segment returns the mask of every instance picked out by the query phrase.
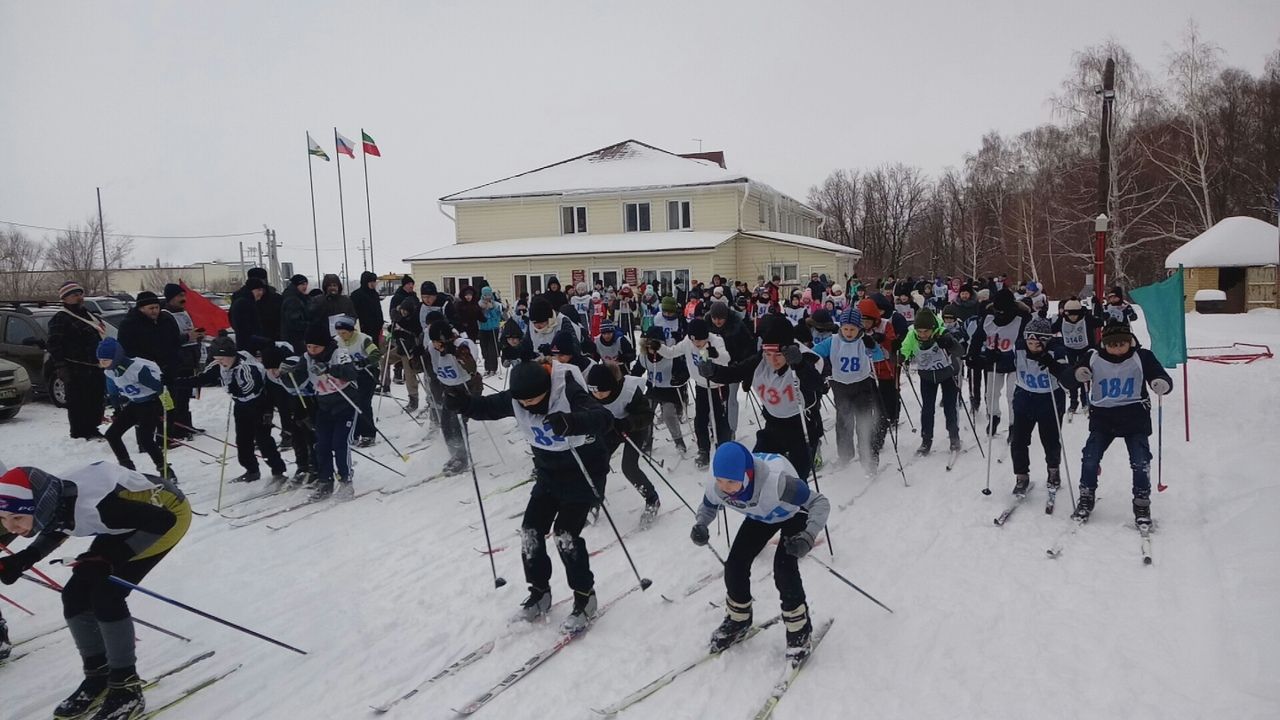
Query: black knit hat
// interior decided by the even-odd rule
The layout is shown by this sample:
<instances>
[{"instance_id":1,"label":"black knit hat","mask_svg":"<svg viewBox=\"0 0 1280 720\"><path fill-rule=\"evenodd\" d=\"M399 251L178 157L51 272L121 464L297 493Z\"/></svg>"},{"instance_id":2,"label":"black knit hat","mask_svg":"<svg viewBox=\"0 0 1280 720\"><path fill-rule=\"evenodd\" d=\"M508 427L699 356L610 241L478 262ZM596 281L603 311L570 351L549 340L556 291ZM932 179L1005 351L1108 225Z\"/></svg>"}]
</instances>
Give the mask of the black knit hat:
<instances>
[{"instance_id":1,"label":"black knit hat","mask_svg":"<svg viewBox=\"0 0 1280 720\"><path fill-rule=\"evenodd\" d=\"M560 330L554 336L551 345L551 350L552 354L562 354L575 356L579 353L578 342L573 331L567 330Z\"/></svg>"},{"instance_id":2,"label":"black knit hat","mask_svg":"<svg viewBox=\"0 0 1280 720\"><path fill-rule=\"evenodd\" d=\"M660 326L654 325L644 332L644 338L647 340L656 340L661 342L665 342L666 337L664 329Z\"/></svg>"},{"instance_id":3,"label":"black knit hat","mask_svg":"<svg viewBox=\"0 0 1280 720\"><path fill-rule=\"evenodd\" d=\"M430 281L424 281L421 286L420 290L420 294L424 296L429 295L438 295L438 289L434 282Z\"/></svg>"},{"instance_id":4,"label":"black knit hat","mask_svg":"<svg viewBox=\"0 0 1280 720\"><path fill-rule=\"evenodd\" d=\"M607 363L597 363L591 367L586 376L589 390L612 393L618 390L621 386L620 380L615 376L612 368Z\"/></svg>"},{"instance_id":5,"label":"black knit hat","mask_svg":"<svg viewBox=\"0 0 1280 720\"><path fill-rule=\"evenodd\" d=\"M446 320L440 319L431 323L428 329L428 336L431 341L436 341L445 342L453 338L454 332L452 325Z\"/></svg>"},{"instance_id":6,"label":"black knit hat","mask_svg":"<svg viewBox=\"0 0 1280 720\"><path fill-rule=\"evenodd\" d=\"M411 276L406 274L401 277L400 281L400 285L403 289L404 286L415 282Z\"/></svg>"},{"instance_id":7,"label":"black knit hat","mask_svg":"<svg viewBox=\"0 0 1280 720\"><path fill-rule=\"evenodd\" d=\"M222 335L215 338L210 342L209 350L211 357L235 357L237 353L236 345L234 340L227 336Z\"/></svg>"},{"instance_id":8,"label":"black knit hat","mask_svg":"<svg viewBox=\"0 0 1280 720\"><path fill-rule=\"evenodd\" d=\"M512 338L521 338L524 334L519 325L515 320L509 319L502 325L501 336L503 339Z\"/></svg>"},{"instance_id":9,"label":"black knit hat","mask_svg":"<svg viewBox=\"0 0 1280 720\"><path fill-rule=\"evenodd\" d=\"M787 318L781 315L767 315L761 320L760 329L760 338L763 345L771 345L779 347L784 347L793 344L795 340L795 330Z\"/></svg>"},{"instance_id":10,"label":"black knit hat","mask_svg":"<svg viewBox=\"0 0 1280 720\"><path fill-rule=\"evenodd\" d=\"M175 283L169 283L164 286L163 293L165 300L168 301L185 292L179 284Z\"/></svg>"},{"instance_id":11,"label":"black knit hat","mask_svg":"<svg viewBox=\"0 0 1280 720\"><path fill-rule=\"evenodd\" d=\"M309 283L309 279L304 275L300 274L296 274L291 277L289 281L292 286L298 286Z\"/></svg>"},{"instance_id":12,"label":"black knit hat","mask_svg":"<svg viewBox=\"0 0 1280 720\"><path fill-rule=\"evenodd\" d=\"M544 296L537 296L531 302L529 306L529 318L531 322L545 322L550 321L554 313L553 309L549 301Z\"/></svg>"},{"instance_id":13,"label":"black knit hat","mask_svg":"<svg viewBox=\"0 0 1280 720\"><path fill-rule=\"evenodd\" d=\"M712 303L707 315L708 319L728 319L729 315L729 306L723 301L717 301Z\"/></svg>"},{"instance_id":14,"label":"black knit hat","mask_svg":"<svg viewBox=\"0 0 1280 720\"><path fill-rule=\"evenodd\" d=\"M936 330L938 323L938 319L934 311L928 308L922 308L916 315L913 326L917 329Z\"/></svg>"},{"instance_id":15,"label":"black knit hat","mask_svg":"<svg viewBox=\"0 0 1280 720\"><path fill-rule=\"evenodd\" d=\"M332 339L327 326L321 322L309 325L305 333L304 340L306 345L328 346Z\"/></svg>"},{"instance_id":16,"label":"black knit hat","mask_svg":"<svg viewBox=\"0 0 1280 720\"><path fill-rule=\"evenodd\" d=\"M706 340L709 335L709 326L707 322L700 318L694 318L687 323L687 333L691 338L699 340Z\"/></svg>"},{"instance_id":17,"label":"black knit hat","mask_svg":"<svg viewBox=\"0 0 1280 720\"><path fill-rule=\"evenodd\" d=\"M160 300L153 291L141 291L136 297L135 306L141 308L150 305L160 305Z\"/></svg>"},{"instance_id":18,"label":"black knit hat","mask_svg":"<svg viewBox=\"0 0 1280 720\"><path fill-rule=\"evenodd\" d=\"M549 367L541 363L525 362L517 365L512 369L509 378L509 391L512 398L518 400L529 400L550 391L551 381Z\"/></svg>"},{"instance_id":19,"label":"black knit hat","mask_svg":"<svg viewBox=\"0 0 1280 720\"><path fill-rule=\"evenodd\" d=\"M365 285L369 282L377 280L377 275L370 271L365 271L361 273L360 279L361 285Z\"/></svg>"},{"instance_id":20,"label":"black knit hat","mask_svg":"<svg viewBox=\"0 0 1280 720\"><path fill-rule=\"evenodd\" d=\"M1129 324L1122 322L1109 322L1104 327L1102 331L1101 340L1102 344L1107 344L1108 340L1114 340L1125 339L1132 343L1136 342Z\"/></svg>"}]
</instances>

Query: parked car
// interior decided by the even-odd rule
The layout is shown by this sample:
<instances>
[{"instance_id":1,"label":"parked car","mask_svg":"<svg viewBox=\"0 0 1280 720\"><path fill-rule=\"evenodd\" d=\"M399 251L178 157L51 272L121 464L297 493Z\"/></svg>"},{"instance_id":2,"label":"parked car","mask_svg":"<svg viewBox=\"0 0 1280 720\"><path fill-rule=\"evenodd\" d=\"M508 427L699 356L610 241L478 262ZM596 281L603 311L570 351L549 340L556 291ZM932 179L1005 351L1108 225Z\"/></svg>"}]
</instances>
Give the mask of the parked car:
<instances>
[{"instance_id":1,"label":"parked car","mask_svg":"<svg viewBox=\"0 0 1280 720\"><path fill-rule=\"evenodd\" d=\"M12 307L0 307L0 359L7 360L23 367L35 392L49 397L56 406L64 407L66 403L65 377L56 371L54 362L47 351L48 322L58 310L52 306L30 307L23 304ZM114 338L118 332L116 327L108 323L106 333Z\"/></svg>"},{"instance_id":2,"label":"parked car","mask_svg":"<svg viewBox=\"0 0 1280 720\"><path fill-rule=\"evenodd\" d=\"M0 359L0 420L9 420L16 416L23 405L31 395L32 385L28 372L22 365L6 360Z\"/></svg>"},{"instance_id":3,"label":"parked car","mask_svg":"<svg viewBox=\"0 0 1280 720\"><path fill-rule=\"evenodd\" d=\"M116 297L98 296L84 298L84 303L88 309L102 317L111 327L118 328L120 324L127 315L132 305Z\"/></svg>"}]
</instances>

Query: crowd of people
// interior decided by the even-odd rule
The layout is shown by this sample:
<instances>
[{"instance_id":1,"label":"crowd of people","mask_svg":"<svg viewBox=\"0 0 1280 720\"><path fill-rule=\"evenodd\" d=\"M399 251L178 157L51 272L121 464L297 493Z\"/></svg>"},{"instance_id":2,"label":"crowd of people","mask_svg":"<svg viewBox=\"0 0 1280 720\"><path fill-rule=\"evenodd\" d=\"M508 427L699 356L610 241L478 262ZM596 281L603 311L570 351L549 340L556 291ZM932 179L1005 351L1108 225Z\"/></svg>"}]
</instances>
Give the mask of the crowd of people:
<instances>
[{"instance_id":1,"label":"crowd of people","mask_svg":"<svg viewBox=\"0 0 1280 720\"><path fill-rule=\"evenodd\" d=\"M229 332L207 340L185 311L181 286L141 294L115 339L82 304L84 290L72 281L62 288L63 309L50 322L49 352L67 375L70 437L107 441L116 459L59 477L30 466L0 475L0 519L8 533L37 539L0 563L0 580L10 584L70 535L96 535L91 549L78 559L62 600L85 670L85 681L59 708L60 717L105 716L142 707L125 589L106 582L109 573L137 582L174 547L190 522L190 508L166 459L169 447L203 431L192 425L189 404L197 388L222 386L230 397L240 482L261 481L260 456L275 482L310 487L312 500L353 496L352 448L372 446L379 434L371 399L404 384L403 411L443 440L449 454L440 476L473 470L467 423L513 418L532 455L531 494L521 522L523 568L529 591L519 613L536 620L552 606L547 538L552 535L575 602L564 629L584 629L598 608L583 528L602 507L611 457L622 448L622 474L643 498L642 526L658 516L662 496L640 463L652 454L659 422L678 453L687 454L686 417L692 414L694 464L710 475L689 538L705 546L710 525L724 507L745 515L725 562L726 616L712 635L711 647L723 650L752 627L751 561L780 533L774 564L789 657L806 655L812 630L798 561L816 545L832 508L817 486L818 471L853 467L874 480L888 441L905 480L897 430L905 412L904 383L918 399L920 456L932 453L936 408L941 404L952 465L965 449L961 418L967 419L978 447L980 408L988 451L1006 416L1015 497L1030 492L1032 431L1043 447L1049 512L1060 483L1062 418L1085 407L1090 417L1073 517L1083 523L1092 511L1102 454L1119 437L1129 452L1135 523L1150 526L1149 393L1169 393L1172 380L1130 331L1136 315L1116 287L1094 308L1073 297L1050 303L1037 281L1016 285L1003 276L833 280L817 273L797 288L760 276L753 285L720 277L663 288L547 283L545 291L508 302L490 287L462 287L456 297L404 275L384 317L374 274L367 271L349 295L337 275L325 275L316 289L300 274L278 293L255 268L232 298ZM138 473L122 437L131 428L156 474ZM823 460L824 415L833 411L835 459ZM746 404L755 420L754 437L741 444ZM98 432L106 403L114 409L108 431ZM280 446L292 447L295 470L290 476ZM503 389L486 384L507 367Z\"/></svg>"}]
</instances>

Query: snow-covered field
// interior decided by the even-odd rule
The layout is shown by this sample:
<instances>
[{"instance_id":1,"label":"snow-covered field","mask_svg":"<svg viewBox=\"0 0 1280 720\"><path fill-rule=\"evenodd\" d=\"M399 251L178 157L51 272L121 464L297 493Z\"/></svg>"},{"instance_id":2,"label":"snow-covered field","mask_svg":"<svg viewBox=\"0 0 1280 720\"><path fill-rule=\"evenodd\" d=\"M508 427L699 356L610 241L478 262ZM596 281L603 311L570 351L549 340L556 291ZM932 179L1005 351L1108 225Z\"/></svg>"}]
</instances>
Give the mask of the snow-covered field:
<instances>
[{"instance_id":1,"label":"snow-covered field","mask_svg":"<svg viewBox=\"0 0 1280 720\"><path fill-rule=\"evenodd\" d=\"M859 499L831 519L834 560L823 546L813 551L896 611L886 614L811 562L802 563L812 612L837 622L775 714L780 718L1280 718L1280 569L1280 359L1235 366L1191 363L1192 443L1183 442L1182 373L1165 403L1163 478L1170 488L1154 497L1154 566L1142 566L1129 503L1129 474L1123 445L1114 445L1105 460L1097 512L1055 561L1044 552L1069 522L1066 492L1054 517L1043 515L1043 456L1032 442L1034 493L1003 529L992 525L1012 486L1010 462L992 463L993 496L982 496L986 465L973 449L947 474L945 452L909 464L905 488L887 451L882 475L870 486L850 470L823 472L821 486L836 504ZM374 490L407 482L365 460L358 463L355 500L277 531L266 527L291 515L237 529L216 514L196 518L189 535L144 584L310 651L304 658L136 594L130 600L135 615L194 638L190 645L139 627L139 669L145 677L210 648L216 656L148 693L153 706L216 669L244 667L165 716L186 719L359 718L490 638L502 636L489 656L395 708L395 717L443 718L555 640L564 605L548 625L510 629L506 621L524 595L515 533L528 486L485 501L505 588L494 590L469 473L385 497ZM715 558L687 541L692 517L659 482L666 512L651 530L631 536L627 546L653 588L627 597L583 637L480 712L494 718L584 718L700 652L721 616L722 583L680 599L688 584L715 569ZM767 694L782 662L782 628L776 626L627 711L627 718L736 718L749 716ZM79 662L65 631L32 643L39 650L0 668L0 716L8 719L45 718L79 680ZM33 404L0 429L0 458L9 465L34 464L55 472L111 456L105 445L68 440L64 415L48 404ZM471 439L486 492L525 478L530 462L509 421L490 425L494 440L473 422ZM1280 350L1280 312L1263 310L1240 316L1187 316L1190 346L1263 342ZM61 624L59 598L33 584L20 583L0 591L38 612L34 618L4 606L15 642ZM172 459L197 511L210 512L218 497L218 466L183 448ZM602 603L635 583L625 558L616 545L592 560ZM659 430L656 455L672 469L669 479L693 504L702 479ZM406 465L382 442L371 452L414 479L437 472L447 455L435 441ZM635 527L642 502L617 471L610 478L610 508L624 532ZM228 402L222 391L208 391L196 405L197 424L221 436ZM382 425L403 449L422 434L390 401L382 403ZM1082 415L1065 427L1069 477L1077 479L1086 423ZM758 621L777 612L771 577L755 585ZM613 539L604 519L584 533L592 550ZM569 597L558 560L553 559L555 599ZM739 436L750 444L751 414L744 404ZM918 443L903 423L903 462ZM227 503L260 490L228 485ZM203 437L198 446L216 454L222 445ZM68 572L45 564L42 569L61 581ZM84 541L75 541L57 554L72 557ZM757 564L757 577L769 570L768 552Z\"/></svg>"}]
</instances>

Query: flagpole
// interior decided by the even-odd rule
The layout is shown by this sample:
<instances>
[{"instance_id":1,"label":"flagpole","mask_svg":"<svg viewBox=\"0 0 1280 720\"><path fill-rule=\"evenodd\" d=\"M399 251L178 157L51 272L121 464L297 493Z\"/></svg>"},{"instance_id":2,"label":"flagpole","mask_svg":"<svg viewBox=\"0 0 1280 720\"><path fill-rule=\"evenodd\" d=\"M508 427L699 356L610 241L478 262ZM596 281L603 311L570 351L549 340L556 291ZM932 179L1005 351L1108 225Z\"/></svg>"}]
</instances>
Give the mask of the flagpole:
<instances>
[{"instance_id":1,"label":"flagpole","mask_svg":"<svg viewBox=\"0 0 1280 720\"><path fill-rule=\"evenodd\" d=\"M316 266L316 281L321 277L320 272L321 272L318 245L318 227L316 217L316 213L314 193L314 185L312 167L311 140L307 132L308 144L308 170L311 199L311 206L313 218L313 241L315 250Z\"/></svg>"},{"instance_id":2,"label":"flagpole","mask_svg":"<svg viewBox=\"0 0 1280 720\"><path fill-rule=\"evenodd\" d=\"M343 268L344 273L343 280L343 291L346 292L350 276L350 267L347 249L347 242L345 230L345 212L343 200L343 194L341 172L341 157L342 153L339 149L338 134L336 127L334 127L334 135L338 181L339 187L339 200L341 224L344 259Z\"/></svg>"},{"instance_id":3,"label":"flagpole","mask_svg":"<svg viewBox=\"0 0 1280 720\"><path fill-rule=\"evenodd\" d=\"M367 157L368 153L365 149L364 139L365 135L363 128L361 128L362 157L366 195L366 209L368 221L368 235L370 267L377 274L376 263L374 259L374 244L372 230L371 211L369 187L367 169Z\"/></svg>"}]
</instances>

